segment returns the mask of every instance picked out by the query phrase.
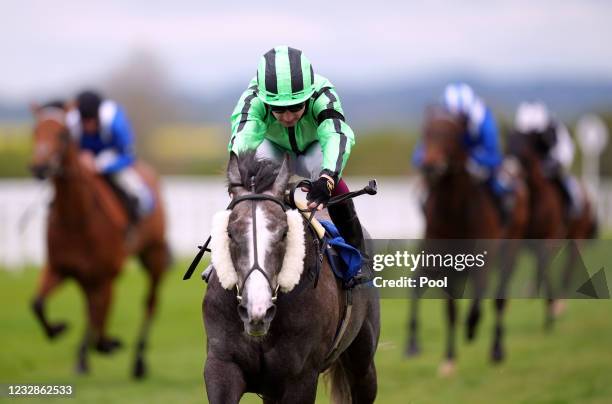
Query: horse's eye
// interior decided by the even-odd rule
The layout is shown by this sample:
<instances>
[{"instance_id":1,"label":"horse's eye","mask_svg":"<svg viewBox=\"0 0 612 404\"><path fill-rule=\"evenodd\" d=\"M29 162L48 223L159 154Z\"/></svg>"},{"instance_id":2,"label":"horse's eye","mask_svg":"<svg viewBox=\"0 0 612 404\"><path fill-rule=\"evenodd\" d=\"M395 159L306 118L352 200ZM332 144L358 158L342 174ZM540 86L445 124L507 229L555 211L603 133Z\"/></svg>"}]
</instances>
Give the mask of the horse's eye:
<instances>
[{"instance_id":1,"label":"horse's eye","mask_svg":"<svg viewBox=\"0 0 612 404\"><path fill-rule=\"evenodd\" d=\"M233 237L231 232L228 228L227 232L229 239L233 240Z\"/></svg>"},{"instance_id":2,"label":"horse's eye","mask_svg":"<svg viewBox=\"0 0 612 404\"><path fill-rule=\"evenodd\" d=\"M282 239L283 240L285 240L287 238L288 230L286 230L283 232Z\"/></svg>"}]
</instances>

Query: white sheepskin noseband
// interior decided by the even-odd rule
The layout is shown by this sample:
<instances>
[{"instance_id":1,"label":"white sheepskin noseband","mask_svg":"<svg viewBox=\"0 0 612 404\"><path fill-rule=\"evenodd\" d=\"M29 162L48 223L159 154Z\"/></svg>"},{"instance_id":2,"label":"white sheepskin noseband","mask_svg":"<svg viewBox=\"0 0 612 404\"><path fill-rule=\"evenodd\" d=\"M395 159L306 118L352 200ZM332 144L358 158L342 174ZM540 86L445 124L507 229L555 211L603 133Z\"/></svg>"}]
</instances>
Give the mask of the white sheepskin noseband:
<instances>
[{"instance_id":1,"label":"white sheepskin noseband","mask_svg":"<svg viewBox=\"0 0 612 404\"><path fill-rule=\"evenodd\" d=\"M301 214L295 210L286 211L288 227L286 243L286 249L281 269L277 281L282 292L289 292L298 284L303 270L305 253L305 246L303 224ZM232 289L236 284L238 280L238 276L232 261L229 246L230 240L227 231L231 210L225 210L217 213L213 216L210 247L211 251L211 261L222 287L226 289Z\"/></svg>"}]
</instances>

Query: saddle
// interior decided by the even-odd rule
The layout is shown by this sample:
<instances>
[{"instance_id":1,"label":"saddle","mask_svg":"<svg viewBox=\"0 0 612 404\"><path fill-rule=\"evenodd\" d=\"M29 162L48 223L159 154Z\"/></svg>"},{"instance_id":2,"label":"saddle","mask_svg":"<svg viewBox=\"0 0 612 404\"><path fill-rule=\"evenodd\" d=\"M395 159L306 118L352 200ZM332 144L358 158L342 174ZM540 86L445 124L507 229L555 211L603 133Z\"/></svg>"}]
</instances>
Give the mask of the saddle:
<instances>
[{"instance_id":1,"label":"saddle","mask_svg":"<svg viewBox=\"0 0 612 404\"><path fill-rule=\"evenodd\" d=\"M346 242L337 229L331 220L319 220L315 216L311 217L303 212L305 218L316 233L319 239L322 251L327 258L335 277L341 281L345 289L349 289L355 286L353 279L358 272L362 265L362 257L359 250ZM303 202L293 199L293 202L298 209L306 210Z\"/></svg>"},{"instance_id":2,"label":"saddle","mask_svg":"<svg viewBox=\"0 0 612 404\"><path fill-rule=\"evenodd\" d=\"M113 181L111 176L107 176L103 176L104 182L111 190L120 203L121 207L127 216L128 221L131 225L135 225L139 221L138 206L138 201L133 197L129 195L129 194Z\"/></svg>"},{"instance_id":3,"label":"saddle","mask_svg":"<svg viewBox=\"0 0 612 404\"><path fill-rule=\"evenodd\" d=\"M352 280L359 271L362 265L363 260L359 250L345 241L342 237L334 224L330 221L320 221L321 225L325 228L325 234L323 238L324 252L327 258L333 273L338 279L342 281L345 288L352 284Z\"/></svg>"}]
</instances>

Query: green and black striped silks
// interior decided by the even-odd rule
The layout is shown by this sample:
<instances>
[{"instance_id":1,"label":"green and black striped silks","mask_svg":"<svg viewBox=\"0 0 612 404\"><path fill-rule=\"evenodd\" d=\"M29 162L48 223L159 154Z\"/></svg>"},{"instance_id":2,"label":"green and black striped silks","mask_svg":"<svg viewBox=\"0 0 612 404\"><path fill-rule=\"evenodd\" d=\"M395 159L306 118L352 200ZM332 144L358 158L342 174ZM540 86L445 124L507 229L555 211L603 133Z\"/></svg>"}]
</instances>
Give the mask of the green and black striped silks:
<instances>
[{"instance_id":1,"label":"green and black striped silks","mask_svg":"<svg viewBox=\"0 0 612 404\"><path fill-rule=\"evenodd\" d=\"M312 95L307 99L304 114L294 127L286 128L279 123L266 105L258 95L258 77L253 78L247 89L240 98L233 112L231 119L232 135L227 149L236 153L249 150L256 150L265 138L289 152L299 155L315 142L319 142L323 156L323 164L320 170L335 178L340 176L345 166L355 140L353 132L349 125L345 122L344 113L337 93L333 85L323 76L315 75Z\"/></svg>"},{"instance_id":2,"label":"green and black striped silks","mask_svg":"<svg viewBox=\"0 0 612 404\"><path fill-rule=\"evenodd\" d=\"M278 106L284 106L301 103L310 98L315 90L313 69L309 60L300 50L286 46L277 46L262 56L259 63L257 73L257 88L256 95L266 104Z\"/></svg>"}]
</instances>

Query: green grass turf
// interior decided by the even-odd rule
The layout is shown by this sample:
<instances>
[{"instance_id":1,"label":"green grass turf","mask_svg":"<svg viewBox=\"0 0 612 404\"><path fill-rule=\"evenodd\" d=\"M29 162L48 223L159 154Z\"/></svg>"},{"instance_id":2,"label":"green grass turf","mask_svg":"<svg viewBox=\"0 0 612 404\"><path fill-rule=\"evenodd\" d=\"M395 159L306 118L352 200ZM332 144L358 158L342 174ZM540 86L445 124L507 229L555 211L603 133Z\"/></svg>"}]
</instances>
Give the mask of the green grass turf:
<instances>
[{"instance_id":1,"label":"green grass turf","mask_svg":"<svg viewBox=\"0 0 612 404\"><path fill-rule=\"evenodd\" d=\"M534 300L511 301L506 322L508 357L506 363L493 367L487 362L492 324L491 301L485 302L484 319L476 342L470 346L463 342L463 326L460 330L458 372L448 380L437 377L444 339L443 306L441 301L422 301L422 356L408 360L403 358L407 300L382 300L382 333L376 360L378 371L379 393L377 403L445 403L452 402L487 403L491 402L514 403L518 402L569 403L579 402L612 403L612 304L610 300L588 301L569 301L568 310L549 335L543 331L543 302ZM187 263L181 262L169 273L163 288L160 310L152 331L149 355L150 377L141 383L130 379L130 365L133 355L133 344L140 323L146 277L135 265L130 265L120 279L115 292L115 303L109 323L110 334L121 338L126 346L112 357L91 353L91 375L78 377L74 373L75 351L83 329L83 313L82 298L74 283L68 282L49 300L48 311L52 320L67 320L71 327L60 340L48 343L29 309L29 302L37 283L38 271L31 269L20 272L0 271L0 383L75 384L75 398L69 402L88 403L205 403L202 374L205 355L205 340L201 316L201 303L205 287L197 276L187 283L180 280ZM4 402L26 401L30 403L59 401L64 399L0 399ZM317 402L329 402L321 382ZM260 402L255 395L249 395L242 402ZM461 306L463 315L468 303L462 300Z\"/></svg>"}]
</instances>

